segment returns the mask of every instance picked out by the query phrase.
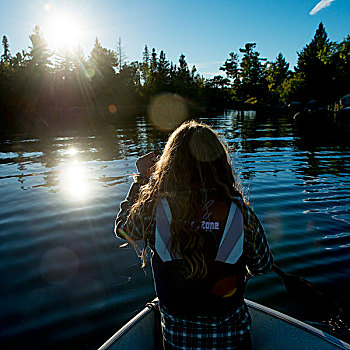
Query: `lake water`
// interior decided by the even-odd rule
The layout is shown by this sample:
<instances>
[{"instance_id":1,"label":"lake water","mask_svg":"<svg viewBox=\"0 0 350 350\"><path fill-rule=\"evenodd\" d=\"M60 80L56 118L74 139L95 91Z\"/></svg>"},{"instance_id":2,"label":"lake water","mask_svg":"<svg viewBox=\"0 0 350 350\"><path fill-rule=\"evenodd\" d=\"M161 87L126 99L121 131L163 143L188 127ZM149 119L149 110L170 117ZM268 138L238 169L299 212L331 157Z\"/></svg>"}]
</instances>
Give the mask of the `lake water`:
<instances>
[{"instance_id":1,"label":"lake water","mask_svg":"<svg viewBox=\"0 0 350 350\"><path fill-rule=\"evenodd\" d=\"M124 323L154 297L151 272L149 266L143 271L133 248L121 246L124 242L115 238L113 233L114 219L132 181L131 175L135 170L134 164L138 156L150 151L160 153L168 134L154 129L144 117L135 122L79 135L70 133L32 137L17 135L1 138L0 147L0 348L19 349L29 343L38 349L59 348L96 349ZM346 140L315 138L310 140L295 129L290 119L281 117L255 117L254 113L246 113L244 119L234 112L228 112L220 117L200 119L212 125L227 142L233 163L245 186L251 204L262 221L277 264L287 271L306 278L341 304L347 313L350 309L350 147ZM317 318L314 312L305 308L287 293L280 278L272 273L249 280L247 294L248 298L325 328L328 320Z\"/></svg>"}]
</instances>

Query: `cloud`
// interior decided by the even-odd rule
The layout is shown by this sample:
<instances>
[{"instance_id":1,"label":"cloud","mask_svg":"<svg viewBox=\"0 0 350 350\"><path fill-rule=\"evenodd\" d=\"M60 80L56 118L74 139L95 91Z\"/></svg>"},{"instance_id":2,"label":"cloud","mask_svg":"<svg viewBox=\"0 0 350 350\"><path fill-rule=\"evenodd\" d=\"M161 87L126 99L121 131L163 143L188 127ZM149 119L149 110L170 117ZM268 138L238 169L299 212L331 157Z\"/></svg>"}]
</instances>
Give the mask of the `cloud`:
<instances>
[{"instance_id":1,"label":"cloud","mask_svg":"<svg viewBox=\"0 0 350 350\"><path fill-rule=\"evenodd\" d=\"M207 68L211 66L212 65L221 65L225 62L223 61L212 61L210 62L192 62L188 64L194 66L195 64L196 68Z\"/></svg>"},{"instance_id":2,"label":"cloud","mask_svg":"<svg viewBox=\"0 0 350 350\"><path fill-rule=\"evenodd\" d=\"M321 0L310 12L310 13L308 14L313 15L317 13L321 10L325 8L330 6L332 2L336 1L334 0Z\"/></svg>"},{"instance_id":3,"label":"cloud","mask_svg":"<svg viewBox=\"0 0 350 350\"><path fill-rule=\"evenodd\" d=\"M204 72L200 75L202 75L208 78L213 78L215 76L219 76L219 75L224 77L226 75L222 72Z\"/></svg>"}]
</instances>

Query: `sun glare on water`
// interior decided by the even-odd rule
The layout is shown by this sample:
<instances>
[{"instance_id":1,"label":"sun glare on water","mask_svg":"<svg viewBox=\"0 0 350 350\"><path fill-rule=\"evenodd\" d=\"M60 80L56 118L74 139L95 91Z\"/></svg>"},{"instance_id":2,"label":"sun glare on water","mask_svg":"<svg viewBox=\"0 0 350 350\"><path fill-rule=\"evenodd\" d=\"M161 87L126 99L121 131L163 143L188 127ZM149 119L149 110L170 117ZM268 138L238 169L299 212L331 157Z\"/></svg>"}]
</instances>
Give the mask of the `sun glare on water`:
<instances>
[{"instance_id":1,"label":"sun glare on water","mask_svg":"<svg viewBox=\"0 0 350 350\"><path fill-rule=\"evenodd\" d=\"M73 160L75 161L70 162L62 169L61 176L61 186L65 193L69 195L70 198L76 201L86 200L89 193L89 182L87 176L87 169L79 161Z\"/></svg>"},{"instance_id":2,"label":"sun glare on water","mask_svg":"<svg viewBox=\"0 0 350 350\"><path fill-rule=\"evenodd\" d=\"M67 149L66 152L67 154L73 156L77 154L78 154L78 150L74 147L71 147Z\"/></svg>"},{"instance_id":3,"label":"sun glare on water","mask_svg":"<svg viewBox=\"0 0 350 350\"><path fill-rule=\"evenodd\" d=\"M56 13L49 16L45 25L43 29L46 40L50 49L71 49L80 45L83 38L84 31L82 22L79 19L79 18L72 13L68 13L64 12L60 13L56 12Z\"/></svg>"}]
</instances>

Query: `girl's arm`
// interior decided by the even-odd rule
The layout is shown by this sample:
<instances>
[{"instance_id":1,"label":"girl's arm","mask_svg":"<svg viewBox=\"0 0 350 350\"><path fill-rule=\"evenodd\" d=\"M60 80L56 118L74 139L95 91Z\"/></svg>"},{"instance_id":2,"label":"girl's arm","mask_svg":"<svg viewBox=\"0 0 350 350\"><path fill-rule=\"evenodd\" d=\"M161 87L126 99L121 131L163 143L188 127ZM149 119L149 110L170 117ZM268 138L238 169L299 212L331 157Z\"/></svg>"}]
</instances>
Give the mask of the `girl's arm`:
<instances>
[{"instance_id":1,"label":"girl's arm","mask_svg":"<svg viewBox=\"0 0 350 350\"><path fill-rule=\"evenodd\" d=\"M124 239L138 240L143 239L143 235L141 227L140 220L134 219L132 223L129 223L129 226L132 225L133 231L132 236L128 231L126 223L128 215L133 204L137 201L139 194L141 186L147 184L151 175L154 170L155 163L158 159L153 153L149 153L144 156L139 158L136 162L136 167L139 174L134 176L134 182L131 186L125 200L121 202L120 206L120 210L116 218L114 232L117 237Z\"/></svg>"},{"instance_id":2,"label":"girl's arm","mask_svg":"<svg viewBox=\"0 0 350 350\"><path fill-rule=\"evenodd\" d=\"M114 232L116 236L122 239L126 239L130 238L133 240L138 240L142 239L142 232L138 229L138 225L133 225L134 229L133 235L134 236L130 237L126 225L127 218L131 207L134 204L138 197L141 185L141 182L134 182L131 186L128 193L126 197L120 204L120 209L118 214L115 220Z\"/></svg>"}]
</instances>

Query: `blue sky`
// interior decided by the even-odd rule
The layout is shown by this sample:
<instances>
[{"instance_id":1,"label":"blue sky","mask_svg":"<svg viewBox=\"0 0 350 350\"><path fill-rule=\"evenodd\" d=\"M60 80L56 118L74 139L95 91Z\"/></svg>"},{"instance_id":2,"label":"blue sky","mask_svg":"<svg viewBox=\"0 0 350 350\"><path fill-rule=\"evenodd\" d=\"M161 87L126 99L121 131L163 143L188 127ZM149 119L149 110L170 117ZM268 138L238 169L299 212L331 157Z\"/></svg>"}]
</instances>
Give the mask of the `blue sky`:
<instances>
[{"instance_id":1,"label":"blue sky","mask_svg":"<svg viewBox=\"0 0 350 350\"><path fill-rule=\"evenodd\" d=\"M323 22L331 40L340 41L350 34L350 0L344 0L224 0L150 0L146 1L136 0L121 1L115 0L72 0L68 1L18 0L0 0L1 21L0 26L0 36L7 35L9 40L11 54L27 49L30 44L29 36L36 24L46 27L55 13L72 14L83 32L79 40L87 57L97 36L104 48L115 49L120 36L129 61L141 59L145 43L151 48L155 47L158 52L163 49L170 60L176 63L180 54L185 53L188 64L196 64L200 73L207 77L220 73L218 69L232 51L236 52L248 42L256 42L258 51L269 60L274 60L278 53L282 52L293 69L296 62L297 54L312 38L319 23Z\"/></svg>"}]
</instances>

